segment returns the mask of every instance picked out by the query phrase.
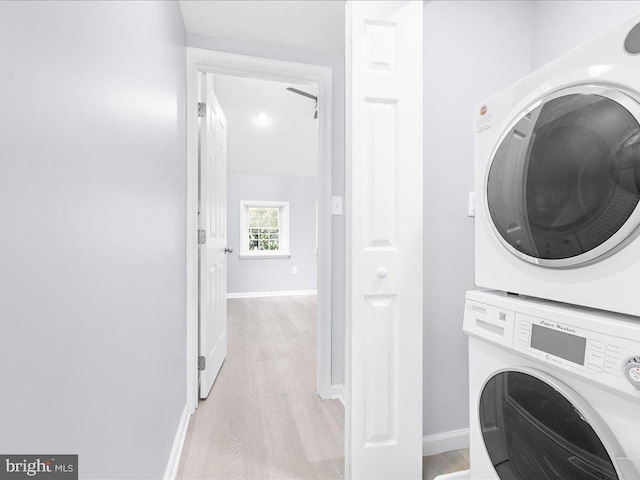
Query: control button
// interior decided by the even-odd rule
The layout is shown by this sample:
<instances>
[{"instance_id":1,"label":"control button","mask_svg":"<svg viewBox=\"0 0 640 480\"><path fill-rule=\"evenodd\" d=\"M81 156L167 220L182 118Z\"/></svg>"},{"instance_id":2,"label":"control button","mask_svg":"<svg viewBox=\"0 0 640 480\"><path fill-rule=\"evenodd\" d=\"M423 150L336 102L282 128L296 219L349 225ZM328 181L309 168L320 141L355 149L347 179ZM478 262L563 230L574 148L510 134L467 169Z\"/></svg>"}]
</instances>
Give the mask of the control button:
<instances>
[{"instance_id":1,"label":"control button","mask_svg":"<svg viewBox=\"0 0 640 480\"><path fill-rule=\"evenodd\" d=\"M589 340L588 346L588 350L592 351L596 351L602 353L606 352L606 345L602 342L597 341L593 340Z\"/></svg>"},{"instance_id":2,"label":"control button","mask_svg":"<svg viewBox=\"0 0 640 480\"><path fill-rule=\"evenodd\" d=\"M590 361L587 361L586 364L588 368L599 372L603 372L604 368L602 364L602 363Z\"/></svg>"},{"instance_id":3,"label":"control button","mask_svg":"<svg viewBox=\"0 0 640 480\"><path fill-rule=\"evenodd\" d=\"M609 344L607 346L608 353L615 355L619 355L627 357L633 356L633 352L619 345Z\"/></svg>"},{"instance_id":4,"label":"control button","mask_svg":"<svg viewBox=\"0 0 640 480\"><path fill-rule=\"evenodd\" d=\"M618 356L619 355L614 355L609 351L606 356L606 361L609 365L610 364L620 365L622 361L622 357Z\"/></svg>"},{"instance_id":5,"label":"control button","mask_svg":"<svg viewBox=\"0 0 640 480\"><path fill-rule=\"evenodd\" d=\"M609 374L613 376L619 377L623 376L623 373L621 369L616 365L605 364L605 373Z\"/></svg>"},{"instance_id":6,"label":"control button","mask_svg":"<svg viewBox=\"0 0 640 480\"><path fill-rule=\"evenodd\" d=\"M636 356L628 359L625 364L623 368L624 373L627 379L635 388L640 389L640 357Z\"/></svg>"}]
</instances>

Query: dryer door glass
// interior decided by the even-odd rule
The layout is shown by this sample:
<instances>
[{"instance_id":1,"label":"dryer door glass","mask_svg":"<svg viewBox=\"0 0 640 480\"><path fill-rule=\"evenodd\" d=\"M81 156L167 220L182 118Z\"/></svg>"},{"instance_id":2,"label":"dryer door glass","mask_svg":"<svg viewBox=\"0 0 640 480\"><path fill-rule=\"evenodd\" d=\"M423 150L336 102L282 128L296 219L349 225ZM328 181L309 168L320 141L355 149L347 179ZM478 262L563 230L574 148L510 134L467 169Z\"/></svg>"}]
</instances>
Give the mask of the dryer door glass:
<instances>
[{"instance_id":1,"label":"dryer door glass","mask_svg":"<svg viewBox=\"0 0 640 480\"><path fill-rule=\"evenodd\" d=\"M640 125L636 116L640 116L640 105L630 97L615 90L600 88L597 93L558 93L536 104L508 130L494 154L487 179L487 203L491 219L500 239L513 253L533 263L551 266L566 266L585 262L605 253L626 238L637 225L638 219L632 216L640 200ZM580 91L576 86L570 92Z\"/></svg>"},{"instance_id":2,"label":"dryer door glass","mask_svg":"<svg viewBox=\"0 0 640 480\"><path fill-rule=\"evenodd\" d=\"M492 377L487 383L481 395L479 413L481 429L487 451L499 478L503 480L534 480L559 478L577 480L613 480L618 478L613 464L603 444L593 429L583 418L571 402L542 380L521 372L503 372Z\"/></svg>"}]
</instances>

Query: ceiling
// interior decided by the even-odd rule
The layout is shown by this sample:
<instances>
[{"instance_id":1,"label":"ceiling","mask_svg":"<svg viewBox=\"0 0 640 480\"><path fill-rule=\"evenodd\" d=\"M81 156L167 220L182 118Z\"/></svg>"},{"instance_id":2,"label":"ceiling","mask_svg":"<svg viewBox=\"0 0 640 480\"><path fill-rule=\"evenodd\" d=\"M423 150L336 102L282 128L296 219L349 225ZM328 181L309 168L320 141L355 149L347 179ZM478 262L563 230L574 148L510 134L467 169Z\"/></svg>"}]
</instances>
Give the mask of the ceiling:
<instances>
[{"instance_id":1,"label":"ceiling","mask_svg":"<svg viewBox=\"0 0 640 480\"><path fill-rule=\"evenodd\" d=\"M317 87L302 86L271 81L221 75L215 75L215 91L227 120L228 174L237 174L298 177L316 177L318 173L318 120L313 119L315 103L313 100L288 91L285 87L293 87L317 96ZM255 118L261 111L268 115L267 124L260 124Z\"/></svg>"},{"instance_id":2,"label":"ceiling","mask_svg":"<svg viewBox=\"0 0 640 480\"><path fill-rule=\"evenodd\" d=\"M344 46L345 4L344 0L287 1L264 0L260 1L227 1L223 0L205 1L181 0L180 3L187 32L195 34L219 38L308 51L325 54L344 55Z\"/></svg>"}]
</instances>

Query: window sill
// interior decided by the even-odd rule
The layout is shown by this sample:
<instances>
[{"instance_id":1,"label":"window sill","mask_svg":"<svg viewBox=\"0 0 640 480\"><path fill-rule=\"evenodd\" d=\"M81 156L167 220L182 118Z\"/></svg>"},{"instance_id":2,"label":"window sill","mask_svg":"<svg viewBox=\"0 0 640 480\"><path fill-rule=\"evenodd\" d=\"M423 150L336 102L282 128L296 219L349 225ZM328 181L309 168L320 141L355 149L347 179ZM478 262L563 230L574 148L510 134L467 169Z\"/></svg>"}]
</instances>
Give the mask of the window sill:
<instances>
[{"instance_id":1,"label":"window sill","mask_svg":"<svg viewBox=\"0 0 640 480\"><path fill-rule=\"evenodd\" d=\"M279 253L275 254L240 254L239 257L241 259L282 259L291 258L291 255L287 253Z\"/></svg>"}]
</instances>

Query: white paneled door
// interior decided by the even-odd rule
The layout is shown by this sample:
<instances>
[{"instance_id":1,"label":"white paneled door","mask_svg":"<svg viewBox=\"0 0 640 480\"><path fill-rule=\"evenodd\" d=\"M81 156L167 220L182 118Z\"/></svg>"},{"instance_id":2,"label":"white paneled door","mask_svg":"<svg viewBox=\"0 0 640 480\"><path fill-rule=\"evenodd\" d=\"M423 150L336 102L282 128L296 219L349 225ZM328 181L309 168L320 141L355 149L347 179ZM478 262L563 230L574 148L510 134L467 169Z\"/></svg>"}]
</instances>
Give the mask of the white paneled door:
<instances>
[{"instance_id":1,"label":"white paneled door","mask_svg":"<svg viewBox=\"0 0 640 480\"><path fill-rule=\"evenodd\" d=\"M350 349L347 355L347 479L422 479L422 321L423 268L422 171L422 30L423 14L421 1L353 1L347 3L347 186L350 203L348 226L348 277L347 332Z\"/></svg>"},{"instance_id":2,"label":"white paneled door","mask_svg":"<svg viewBox=\"0 0 640 480\"><path fill-rule=\"evenodd\" d=\"M199 390L200 398L207 397L219 372L227 352L226 271L227 220L226 197L227 168L226 135L226 120L215 94L212 74L201 74L201 101L205 117L200 117L199 152L199 244L199 329L200 381Z\"/></svg>"}]
</instances>

